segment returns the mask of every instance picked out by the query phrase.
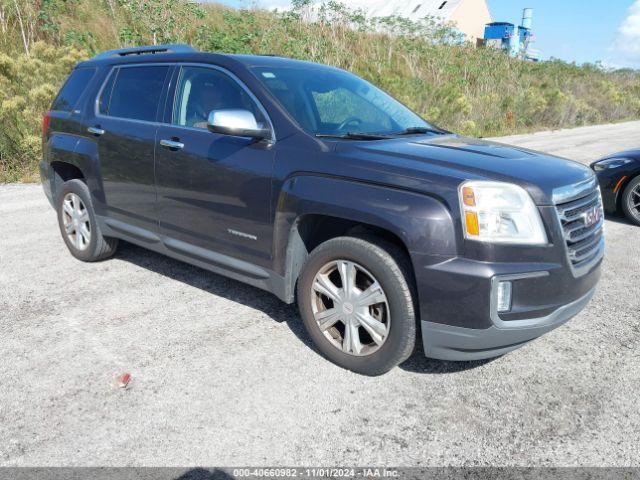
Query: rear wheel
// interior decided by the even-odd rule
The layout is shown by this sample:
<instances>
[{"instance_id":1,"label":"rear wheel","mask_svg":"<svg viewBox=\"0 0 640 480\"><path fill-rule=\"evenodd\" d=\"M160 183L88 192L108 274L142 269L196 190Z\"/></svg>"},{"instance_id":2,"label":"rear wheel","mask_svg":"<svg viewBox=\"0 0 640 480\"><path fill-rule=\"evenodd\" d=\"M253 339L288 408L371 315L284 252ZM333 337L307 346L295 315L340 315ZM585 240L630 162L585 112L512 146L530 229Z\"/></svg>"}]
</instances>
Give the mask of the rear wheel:
<instances>
[{"instance_id":1,"label":"rear wheel","mask_svg":"<svg viewBox=\"0 0 640 480\"><path fill-rule=\"evenodd\" d=\"M325 242L312 252L304 266L298 284L298 304L306 329L321 353L341 367L367 375L380 375L390 370L410 356L415 346L416 324L414 305L407 258L403 251L393 245L378 239L370 238L341 237Z\"/></svg>"},{"instance_id":2,"label":"rear wheel","mask_svg":"<svg viewBox=\"0 0 640 480\"><path fill-rule=\"evenodd\" d=\"M110 257L115 253L118 243L117 239L103 236L97 224L88 188L84 182L74 178L64 183L59 192L57 202L57 210L59 227L64 241L72 255L80 260L88 262L98 261Z\"/></svg>"},{"instance_id":3,"label":"rear wheel","mask_svg":"<svg viewBox=\"0 0 640 480\"><path fill-rule=\"evenodd\" d=\"M621 199L623 212L628 219L635 224L640 226L640 175L630 181L624 191Z\"/></svg>"}]
</instances>

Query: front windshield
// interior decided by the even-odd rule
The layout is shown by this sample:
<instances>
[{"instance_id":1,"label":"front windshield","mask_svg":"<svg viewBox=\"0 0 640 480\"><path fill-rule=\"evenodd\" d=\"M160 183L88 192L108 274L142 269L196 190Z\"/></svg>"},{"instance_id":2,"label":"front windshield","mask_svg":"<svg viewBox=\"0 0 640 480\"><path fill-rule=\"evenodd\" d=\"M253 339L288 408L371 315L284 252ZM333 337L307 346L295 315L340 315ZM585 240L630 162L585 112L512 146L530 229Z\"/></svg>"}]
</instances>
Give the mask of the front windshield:
<instances>
[{"instance_id":1,"label":"front windshield","mask_svg":"<svg viewBox=\"0 0 640 480\"><path fill-rule=\"evenodd\" d=\"M381 90L357 76L334 68L312 65L308 67L256 67L252 70L302 128L315 135L342 135L355 133L384 135L398 133L410 128L434 128L399 102Z\"/></svg>"}]
</instances>

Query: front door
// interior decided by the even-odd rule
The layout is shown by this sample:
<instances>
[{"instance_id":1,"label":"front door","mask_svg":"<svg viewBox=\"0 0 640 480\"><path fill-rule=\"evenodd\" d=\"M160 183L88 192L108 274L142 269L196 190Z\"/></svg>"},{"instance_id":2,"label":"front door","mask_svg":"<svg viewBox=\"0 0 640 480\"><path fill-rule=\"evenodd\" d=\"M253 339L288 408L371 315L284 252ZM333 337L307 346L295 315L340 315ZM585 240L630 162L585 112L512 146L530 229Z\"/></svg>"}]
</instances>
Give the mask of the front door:
<instances>
[{"instance_id":1,"label":"front door","mask_svg":"<svg viewBox=\"0 0 640 480\"><path fill-rule=\"evenodd\" d=\"M160 234L166 237L167 247L195 257L211 251L267 267L271 256L272 228L270 220L271 181L274 153L272 145L268 142L259 142L246 138L221 135L207 130L207 117L210 110L239 109L250 110L265 127L271 128L265 113L245 87L235 78L218 68L184 65L177 75L174 103L171 107L171 123L160 126L157 136L156 153L156 177Z\"/></svg>"},{"instance_id":2,"label":"front door","mask_svg":"<svg viewBox=\"0 0 640 480\"><path fill-rule=\"evenodd\" d=\"M111 73L100 94L96 114L86 122L90 135L94 135L98 144L98 152L107 217L117 222L111 226L133 227L157 234L156 196L154 170L154 150L158 125L157 121L164 85L171 67L154 65L144 66L117 66ZM129 228L126 233L137 231Z\"/></svg>"}]
</instances>

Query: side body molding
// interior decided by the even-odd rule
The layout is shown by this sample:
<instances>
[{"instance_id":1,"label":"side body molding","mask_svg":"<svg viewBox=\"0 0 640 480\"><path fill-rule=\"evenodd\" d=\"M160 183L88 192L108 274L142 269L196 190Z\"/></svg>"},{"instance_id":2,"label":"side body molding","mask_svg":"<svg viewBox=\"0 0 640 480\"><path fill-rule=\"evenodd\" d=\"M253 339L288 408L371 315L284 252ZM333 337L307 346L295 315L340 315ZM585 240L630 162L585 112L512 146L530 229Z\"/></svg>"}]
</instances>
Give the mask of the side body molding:
<instances>
[{"instance_id":1,"label":"side body molding","mask_svg":"<svg viewBox=\"0 0 640 480\"><path fill-rule=\"evenodd\" d=\"M339 178L310 174L291 177L283 184L277 203L274 228L274 272L285 278L285 291L283 296L289 301L293 300L295 281L307 253L297 232L298 223L307 215L323 215L366 224L386 230L399 237L409 252L443 258L449 258L457 254L456 233L451 215L445 204L434 197L383 186Z\"/></svg>"}]
</instances>

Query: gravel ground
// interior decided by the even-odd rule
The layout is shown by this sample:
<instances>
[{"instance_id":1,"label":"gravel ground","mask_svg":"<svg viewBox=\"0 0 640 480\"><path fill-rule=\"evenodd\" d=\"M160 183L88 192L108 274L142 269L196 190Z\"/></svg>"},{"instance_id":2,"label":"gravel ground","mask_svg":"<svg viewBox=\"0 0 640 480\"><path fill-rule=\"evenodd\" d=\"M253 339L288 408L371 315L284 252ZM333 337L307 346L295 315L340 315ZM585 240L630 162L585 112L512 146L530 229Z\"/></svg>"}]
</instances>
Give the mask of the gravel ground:
<instances>
[{"instance_id":1,"label":"gravel ground","mask_svg":"<svg viewBox=\"0 0 640 480\"><path fill-rule=\"evenodd\" d=\"M492 361L460 364L428 360L418 355L382 378L367 378L343 370L322 359L311 347L294 308L261 291L127 244L113 260L85 265L68 254L58 232L55 215L37 185L0 185L0 466L193 465L453 465L640 466L640 414L637 401L640 388L640 257L640 230L616 218L606 221L607 251L601 287L587 310L559 329L513 353ZM640 143L640 121L624 124L499 139L584 161ZM127 389L118 388L115 378L128 371L133 376Z\"/></svg>"}]
</instances>

